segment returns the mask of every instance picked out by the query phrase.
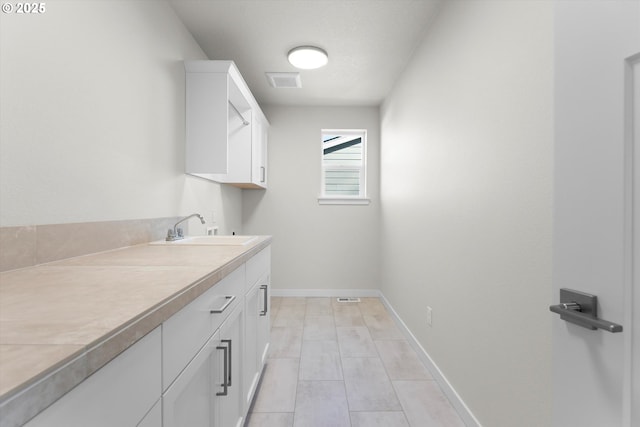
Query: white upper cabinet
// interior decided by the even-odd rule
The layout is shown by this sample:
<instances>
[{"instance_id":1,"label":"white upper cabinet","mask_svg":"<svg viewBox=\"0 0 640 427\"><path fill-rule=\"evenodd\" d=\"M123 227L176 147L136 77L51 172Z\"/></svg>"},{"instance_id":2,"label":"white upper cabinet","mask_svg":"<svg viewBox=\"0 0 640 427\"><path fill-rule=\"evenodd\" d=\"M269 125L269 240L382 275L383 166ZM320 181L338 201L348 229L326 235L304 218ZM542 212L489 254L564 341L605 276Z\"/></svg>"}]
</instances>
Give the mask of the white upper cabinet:
<instances>
[{"instance_id":1,"label":"white upper cabinet","mask_svg":"<svg viewBox=\"0 0 640 427\"><path fill-rule=\"evenodd\" d=\"M234 63L230 61L195 60L197 61L185 61L186 79L186 173L218 182L231 184L244 188L267 188L267 135L269 124L267 120Z\"/></svg>"}]
</instances>

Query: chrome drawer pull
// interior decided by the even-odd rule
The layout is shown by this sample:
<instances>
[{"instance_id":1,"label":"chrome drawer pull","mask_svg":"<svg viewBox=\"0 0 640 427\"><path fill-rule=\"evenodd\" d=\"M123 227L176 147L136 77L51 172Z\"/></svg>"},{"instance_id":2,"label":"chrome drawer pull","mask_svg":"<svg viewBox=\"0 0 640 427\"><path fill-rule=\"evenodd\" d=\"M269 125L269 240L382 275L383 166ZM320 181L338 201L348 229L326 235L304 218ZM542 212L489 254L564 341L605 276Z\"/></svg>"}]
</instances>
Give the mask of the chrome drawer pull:
<instances>
[{"instance_id":1,"label":"chrome drawer pull","mask_svg":"<svg viewBox=\"0 0 640 427\"><path fill-rule=\"evenodd\" d=\"M259 289L264 290L264 309L258 314L261 316L266 316L268 309L268 285L261 285Z\"/></svg>"},{"instance_id":2,"label":"chrome drawer pull","mask_svg":"<svg viewBox=\"0 0 640 427\"><path fill-rule=\"evenodd\" d=\"M225 309L234 301L236 297L234 296L225 296L226 301L224 305L218 309L214 309L210 310L210 313L214 314L218 314L224 312Z\"/></svg>"},{"instance_id":3,"label":"chrome drawer pull","mask_svg":"<svg viewBox=\"0 0 640 427\"><path fill-rule=\"evenodd\" d=\"M225 381L227 386L230 387L232 386L232 340L221 340L222 343L228 343L228 373L227 375L226 364L225 365Z\"/></svg>"},{"instance_id":4,"label":"chrome drawer pull","mask_svg":"<svg viewBox=\"0 0 640 427\"><path fill-rule=\"evenodd\" d=\"M216 396L227 396L228 392L227 378L228 374L228 359L229 361L228 352L228 348L223 346L217 346L216 348L219 350L223 350L224 352L223 360L224 370L224 380L222 384L220 385L224 388L222 392L218 392L217 391Z\"/></svg>"}]
</instances>

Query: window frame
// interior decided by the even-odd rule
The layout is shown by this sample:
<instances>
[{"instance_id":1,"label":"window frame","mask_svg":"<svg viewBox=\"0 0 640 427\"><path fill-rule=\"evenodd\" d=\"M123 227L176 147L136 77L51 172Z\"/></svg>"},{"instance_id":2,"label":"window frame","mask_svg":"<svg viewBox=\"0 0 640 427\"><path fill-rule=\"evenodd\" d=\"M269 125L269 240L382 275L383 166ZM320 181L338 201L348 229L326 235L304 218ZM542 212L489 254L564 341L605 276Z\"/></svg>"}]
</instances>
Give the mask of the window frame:
<instances>
[{"instance_id":1,"label":"window frame","mask_svg":"<svg viewBox=\"0 0 640 427\"><path fill-rule=\"evenodd\" d=\"M367 129L321 129L320 136L320 193L318 197L318 203L322 205L368 205L370 202L367 191ZM359 167L350 166L326 168L324 162L324 136L327 134L347 135L359 136L362 140L362 165ZM326 185L326 170L339 170L341 169L348 170L360 170L359 177L360 177L359 188L359 195L355 196L342 196L328 195L325 193Z\"/></svg>"}]
</instances>

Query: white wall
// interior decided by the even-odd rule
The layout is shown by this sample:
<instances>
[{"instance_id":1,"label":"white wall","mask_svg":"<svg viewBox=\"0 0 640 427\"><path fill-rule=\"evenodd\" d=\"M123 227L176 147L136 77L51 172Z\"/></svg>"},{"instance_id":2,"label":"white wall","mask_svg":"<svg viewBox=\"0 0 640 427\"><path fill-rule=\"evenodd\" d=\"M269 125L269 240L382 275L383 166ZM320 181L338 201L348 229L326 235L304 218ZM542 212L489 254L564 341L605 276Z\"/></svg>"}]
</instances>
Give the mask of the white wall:
<instances>
[{"instance_id":1,"label":"white wall","mask_svg":"<svg viewBox=\"0 0 640 427\"><path fill-rule=\"evenodd\" d=\"M550 324L552 317L547 308L551 300L552 88L552 46L553 34L551 2L543 1L446 1L438 18L381 110L382 291L483 426L542 426L550 424ZM433 307L433 327L426 327L426 305Z\"/></svg>"},{"instance_id":2,"label":"white wall","mask_svg":"<svg viewBox=\"0 0 640 427\"><path fill-rule=\"evenodd\" d=\"M243 191L243 225L245 234L269 234L274 236L272 248L272 281L274 289L376 289L379 282L379 172L379 109L374 107L292 107L266 106L265 113L270 122L268 158L268 191ZM368 192L372 203L367 206L352 206L318 205L317 199L320 189L321 131L323 129L368 129Z\"/></svg>"},{"instance_id":3,"label":"white wall","mask_svg":"<svg viewBox=\"0 0 640 427\"><path fill-rule=\"evenodd\" d=\"M204 59L205 55L166 3L146 1L46 1L46 13L39 15L0 14L0 110L0 225L5 226L82 222L179 216L198 211L211 223L214 211L222 232L241 231L241 191L184 175L184 59Z\"/></svg>"}]
</instances>

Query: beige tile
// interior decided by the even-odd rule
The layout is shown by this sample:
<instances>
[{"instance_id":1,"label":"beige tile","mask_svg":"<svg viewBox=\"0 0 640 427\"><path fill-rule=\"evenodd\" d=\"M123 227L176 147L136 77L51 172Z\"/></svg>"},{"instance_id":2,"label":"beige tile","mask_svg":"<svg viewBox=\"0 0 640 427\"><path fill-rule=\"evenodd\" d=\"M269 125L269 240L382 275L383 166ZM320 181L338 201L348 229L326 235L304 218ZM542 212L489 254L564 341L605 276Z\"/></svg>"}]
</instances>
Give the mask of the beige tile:
<instances>
[{"instance_id":1,"label":"beige tile","mask_svg":"<svg viewBox=\"0 0 640 427\"><path fill-rule=\"evenodd\" d=\"M294 413L255 413L250 413L245 427L292 427L293 423Z\"/></svg>"},{"instance_id":2,"label":"beige tile","mask_svg":"<svg viewBox=\"0 0 640 427\"><path fill-rule=\"evenodd\" d=\"M400 411L401 407L393 388L382 363L379 358L347 358L342 360L345 383L350 411Z\"/></svg>"},{"instance_id":3,"label":"beige tile","mask_svg":"<svg viewBox=\"0 0 640 427\"><path fill-rule=\"evenodd\" d=\"M32 266L36 264L36 227L32 226L24 226L22 227L4 227L0 228L0 271L5 271Z\"/></svg>"},{"instance_id":4,"label":"beige tile","mask_svg":"<svg viewBox=\"0 0 640 427\"><path fill-rule=\"evenodd\" d=\"M431 375L427 370L418 357L416 353L406 340L384 340L382 341L374 341L381 359L391 380L428 380L433 379Z\"/></svg>"},{"instance_id":5,"label":"beige tile","mask_svg":"<svg viewBox=\"0 0 640 427\"><path fill-rule=\"evenodd\" d=\"M405 339L402 333L398 328L392 318L386 313L383 314L363 315L364 320L374 340L394 340Z\"/></svg>"},{"instance_id":6,"label":"beige tile","mask_svg":"<svg viewBox=\"0 0 640 427\"><path fill-rule=\"evenodd\" d=\"M403 412L397 411L391 412L351 412L351 427L409 427L409 424Z\"/></svg>"},{"instance_id":7,"label":"beige tile","mask_svg":"<svg viewBox=\"0 0 640 427\"><path fill-rule=\"evenodd\" d=\"M333 315L333 310L330 298L307 298L306 305L306 316L310 316L314 317L316 316Z\"/></svg>"},{"instance_id":8,"label":"beige tile","mask_svg":"<svg viewBox=\"0 0 640 427\"><path fill-rule=\"evenodd\" d=\"M277 327L275 326L271 328L269 358L299 358L301 353L303 327Z\"/></svg>"},{"instance_id":9,"label":"beige tile","mask_svg":"<svg viewBox=\"0 0 640 427\"><path fill-rule=\"evenodd\" d=\"M119 331L148 310L164 302L189 283L194 283L207 274L209 268L157 267L106 267L76 268L42 266L2 273L3 285L0 289L0 310L3 326L0 330L0 344L68 344L91 345L105 339L108 331ZM47 319L46 324L40 319Z\"/></svg>"},{"instance_id":10,"label":"beige tile","mask_svg":"<svg viewBox=\"0 0 640 427\"><path fill-rule=\"evenodd\" d=\"M340 348L340 353L343 358L353 358L378 357L376 347L367 328L362 326L356 326L354 327L336 327L338 341Z\"/></svg>"},{"instance_id":11,"label":"beige tile","mask_svg":"<svg viewBox=\"0 0 640 427\"><path fill-rule=\"evenodd\" d=\"M305 306L307 301L307 298L303 297L282 297L281 302L281 306L290 306L301 305Z\"/></svg>"},{"instance_id":12,"label":"beige tile","mask_svg":"<svg viewBox=\"0 0 640 427\"><path fill-rule=\"evenodd\" d=\"M297 305L289 305L281 303L276 317L274 319L272 316L272 322L273 326L279 326L286 327L297 326L302 327L304 323L306 307L307 306L303 304Z\"/></svg>"},{"instance_id":13,"label":"beige tile","mask_svg":"<svg viewBox=\"0 0 640 427\"><path fill-rule=\"evenodd\" d=\"M281 297L275 297L271 296L270 299L270 305L272 309L279 309L283 298Z\"/></svg>"},{"instance_id":14,"label":"beige tile","mask_svg":"<svg viewBox=\"0 0 640 427\"><path fill-rule=\"evenodd\" d=\"M17 390L24 382L25 378L38 379L84 354L85 347L78 345L33 345L23 344L21 345L0 345L0 396L13 390ZM86 357L82 361L82 374L86 375Z\"/></svg>"},{"instance_id":15,"label":"beige tile","mask_svg":"<svg viewBox=\"0 0 640 427\"><path fill-rule=\"evenodd\" d=\"M390 313L383 308L383 309L379 311L377 310L373 310L361 309L361 314L362 312L363 316L375 318L377 321L382 322L393 322L393 319Z\"/></svg>"},{"instance_id":16,"label":"beige tile","mask_svg":"<svg viewBox=\"0 0 640 427\"><path fill-rule=\"evenodd\" d=\"M279 307L275 307L271 305L270 307L269 305L269 316L271 320L270 324L273 326L273 322L277 316L279 312Z\"/></svg>"},{"instance_id":17,"label":"beige tile","mask_svg":"<svg viewBox=\"0 0 640 427\"><path fill-rule=\"evenodd\" d=\"M300 380L343 380L341 361L337 341L304 341L302 347L302 351L300 371Z\"/></svg>"},{"instance_id":18,"label":"beige tile","mask_svg":"<svg viewBox=\"0 0 640 427\"><path fill-rule=\"evenodd\" d=\"M379 298L361 298L361 302L359 303L359 307L362 314L366 315L387 314L387 310Z\"/></svg>"},{"instance_id":19,"label":"beige tile","mask_svg":"<svg viewBox=\"0 0 640 427\"><path fill-rule=\"evenodd\" d=\"M464 427L464 424L445 396L435 381L393 381L393 385L396 391L408 420L412 427L419 427L429 425L435 425L445 427Z\"/></svg>"},{"instance_id":20,"label":"beige tile","mask_svg":"<svg viewBox=\"0 0 640 427\"><path fill-rule=\"evenodd\" d=\"M294 426L299 427L350 427L348 407L344 384L342 381L300 381L296 401L296 409L294 417Z\"/></svg>"},{"instance_id":21,"label":"beige tile","mask_svg":"<svg viewBox=\"0 0 640 427\"><path fill-rule=\"evenodd\" d=\"M265 366L262 379L253 406L253 412L293 412L296 404L296 395L298 382L299 368L299 359L269 359Z\"/></svg>"},{"instance_id":22,"label":"beige tile","mask_svg":"<svg viewBox=\"0 0 640 427\"><path fill-rule=\"evenodd\" d=\"M345 303L341 306L334 306L334 317L336 326L365 326L365 324L359 308L357 305Z\"/></svg>"},{"instance_id":23,"label":"beige tile","mask_svg":"<svg viewBox=\"0 0 640 427\"><path fill-rule=\"evenodd\" d=\"M336 340L336 329L333 315L324 315L320 316L306 316L304 322L304 327L303 340Z\"/></svg>"},{"instance_id":24,"label":"beige tile","mask_svg":"<svg viewBox=\"0 0 640 427\"><path fill-rule=\"evenodd\" d=\"M360 305L360 302L340 302L339 303L338 298L351 298L351 296L342 296L332 297L331 299L331 303L334 310L349 306L356 307Z\"/></svg>"},{"instance_id":25,"label":"beige tile","mask_svg":"<svg viewBox=\"0 0 640 427\"><path fill-rule=\"evenodd\" d=\"M44 263L71 257L136 245L162 239L166 236L167 229L172 227L179 218L175 217L162 218L79 223L40 225L36 226L37 240L37 263Z\"/></svg>"},{"instance_id":26,"label":"beige tile","mask_svg":"<svg viewBox=\"0 0 640 427\"><path fill-rule=\"evenodd\" d=\"M23 425L25 421L31 418L51 404L86 378L87 372L86 359L82 356L75 358L58 370L54 372L44 381L36 381L40 377L35 377L25 384L18 376L24 373L24 367L33 372L43 366L38 358L42 351L46 358L54 357L63 360L67 350L74 352L73 348L60 349L61 351L49 346L37 346L37 350L33 348L0 348L0 362L2 385L2 390L13 388L4 382L10 379L4 376L6 372L11 371L11 380L18 380L16 386L27 387L19 394L20 398L9 399L0 406L0 418L3 426ZM7 370L7 365L15 357L19 357L19 366Z\"/></svg>"},{"instance_id":27,"label":"beige tile","mask_svg":"<svg viewBox=\"0 0 640 427\"><path fill-rule=\"evenodd\" d=\"M360 314L361 314L359 306L360 306L360 303L356 302L338 302L337 299L332 299L331 302L334 312L339 311L354 311Z\"/></svg>"}]
</instances>

